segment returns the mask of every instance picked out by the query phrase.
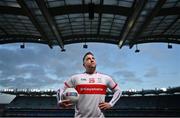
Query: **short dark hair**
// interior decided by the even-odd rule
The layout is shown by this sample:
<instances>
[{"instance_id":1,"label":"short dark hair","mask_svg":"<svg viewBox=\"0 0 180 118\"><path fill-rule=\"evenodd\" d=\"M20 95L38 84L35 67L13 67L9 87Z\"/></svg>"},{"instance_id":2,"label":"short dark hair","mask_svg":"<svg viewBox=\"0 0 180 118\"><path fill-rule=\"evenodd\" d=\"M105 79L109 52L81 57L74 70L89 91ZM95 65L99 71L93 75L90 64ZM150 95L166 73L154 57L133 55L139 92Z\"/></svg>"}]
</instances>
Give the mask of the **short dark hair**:
<instances>
[{"instance_id":1,"label":"short dark hair","mask_svg":"<svg viewBox=\"0 0 180 118\"><path fill-rule=\"evenodd\" d=\"M91 52L87 52L84 56L83 59L83 63L84 61L86 57L86 56L90 54L90 55L94 56L95 55Z\"/></svg>"}]
</instances>

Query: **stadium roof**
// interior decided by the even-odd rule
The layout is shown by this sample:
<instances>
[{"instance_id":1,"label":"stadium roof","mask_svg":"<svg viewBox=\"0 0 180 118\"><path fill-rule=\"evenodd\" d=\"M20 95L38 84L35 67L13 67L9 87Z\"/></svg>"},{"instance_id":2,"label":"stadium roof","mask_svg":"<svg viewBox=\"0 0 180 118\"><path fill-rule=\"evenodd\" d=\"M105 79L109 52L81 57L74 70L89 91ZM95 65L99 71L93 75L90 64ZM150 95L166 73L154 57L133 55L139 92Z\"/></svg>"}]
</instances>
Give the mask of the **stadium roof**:
<instances>
[{"instance_id":1,"label":"stadium roof","mask_svg":"<svg viewBox=\"0 0 180 118\"><path fill-rule=\"evenodd\" d=\"M0 44L14 43L19 42L28 42L48 44L51 48L55 45L59 45L63 50L65 45L75 43L98 42L115 44L121 48L125 45L132 47L137 44L143 43L160 42L175 43L180 44L180 0L0 0Z\"/></svg>"}]
</instances>

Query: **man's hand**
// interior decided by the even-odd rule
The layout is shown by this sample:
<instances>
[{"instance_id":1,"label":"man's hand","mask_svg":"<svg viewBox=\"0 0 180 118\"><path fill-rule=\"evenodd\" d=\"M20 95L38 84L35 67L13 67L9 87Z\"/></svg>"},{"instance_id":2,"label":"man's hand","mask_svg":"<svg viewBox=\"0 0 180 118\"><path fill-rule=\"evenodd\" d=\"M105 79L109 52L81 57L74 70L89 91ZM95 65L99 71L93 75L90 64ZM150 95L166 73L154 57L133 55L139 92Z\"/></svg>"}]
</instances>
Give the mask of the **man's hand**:
<instances>
[{"instance_id":1,"label":"man's hand","mask_svg":"<svg viewBox=\"0 0 180 118\"><path fill-rule=\"evenodd\" d=\"M102 110L104 110L112 108L112 107L109 103L105 102L103 102L99 104L99 108Z\"/></svg>"},{"instance_id":2,"label":"man's hand","mask_svg":"<svg viewBox=\"0 0 180 118\"><path fill-rule=\"evenodd\" d=\"M62 100L59 104L60 107L67 108L71 108L73 105L71 101L69 100Z\"/></svg>"}]
</instances>

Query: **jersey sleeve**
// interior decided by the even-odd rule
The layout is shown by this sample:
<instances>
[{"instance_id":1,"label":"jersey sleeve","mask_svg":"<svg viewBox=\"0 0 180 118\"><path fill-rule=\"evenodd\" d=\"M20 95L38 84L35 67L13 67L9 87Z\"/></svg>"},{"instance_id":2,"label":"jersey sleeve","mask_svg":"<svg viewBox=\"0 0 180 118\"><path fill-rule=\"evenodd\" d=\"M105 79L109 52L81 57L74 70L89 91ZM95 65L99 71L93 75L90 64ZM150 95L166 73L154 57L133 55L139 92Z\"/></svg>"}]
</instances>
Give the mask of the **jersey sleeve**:
<instances>
[{"instance_id":1,"label":"jersey sleeve","mask_svg":"<svg viewBox=\"0 0 180 118\"><path fill-rule=\"evenodd\" d=\"M58 104L63 100L63 93L66 88L71 88L75 86L74 82L75 84L74 79L74 77L73 76L71 77L64 82L64 87L63 88L59 88L56 93L56 96Z\"/></svg>"},{"instance_id":2,"label":"jersey sleeve","mask_svg":"<svg viewBox=\"0 0 180 118\"><path fill-rule=\"evenodd\" d=\"M75 81L74 76L71 77L64 82L64 87L67 88L74 88L75 87L75 83L74 79Z\"/></svg>"},{"instance_id":3,"label":"jersey sleeve","mask_svg":"<svg viewBox=\"0 0 180 118\"><path fill-rule=\"evenodd\" d=\"M110 77L108 77L107 80L107 87L113 91L117 86L117 83Z\"/></svg>"},{"instance_id":4,"label":"jersey sleeve","mask_svg":"<svg viewBox=\"0 0 180 118\"><path fill-rule=\"evenodd\" d=\"M109 76L108 81L107 87L111 89L114 93L112 98L109 103L112 107L115 105L115 104L120 98L122 94L122 92L117 83L110 77Z\"/></svg>"}]
</instances>

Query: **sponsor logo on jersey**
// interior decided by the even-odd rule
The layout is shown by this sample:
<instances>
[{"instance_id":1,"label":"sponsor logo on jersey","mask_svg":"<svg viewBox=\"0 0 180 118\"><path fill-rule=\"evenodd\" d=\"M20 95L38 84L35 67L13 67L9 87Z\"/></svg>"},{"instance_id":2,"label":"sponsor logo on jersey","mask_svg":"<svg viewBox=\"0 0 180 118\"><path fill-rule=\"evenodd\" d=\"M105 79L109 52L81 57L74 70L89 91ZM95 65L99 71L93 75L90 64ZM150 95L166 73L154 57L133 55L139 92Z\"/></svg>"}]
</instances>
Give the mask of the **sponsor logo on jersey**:
<instances>
[{"instance_id":1,"label":"sponsor logo on jersey","mask_svg":"<svg viewBox=\"0 0 180 118\"><path fill-rule=\"evenodd\" d=\"M76 90L77 90L79 94L106 94L107 85L106 87L106 85L96 84L80 84L82 85L78 85L76 86Z\"/></svg>"},{"instance_id":2,"label":"sponsor logo on jersey","mask_svg":"<svg viewBox=\"0 0 180 118\"><path fill-rule=\"evenodd\" d=\"M81 81L86 81L86 78L81 78Z\"/></svg>"}]
</instances>

